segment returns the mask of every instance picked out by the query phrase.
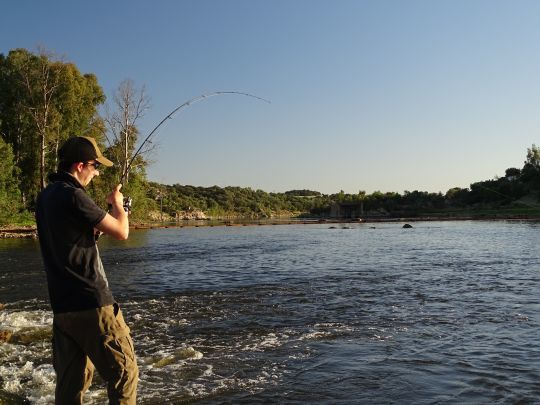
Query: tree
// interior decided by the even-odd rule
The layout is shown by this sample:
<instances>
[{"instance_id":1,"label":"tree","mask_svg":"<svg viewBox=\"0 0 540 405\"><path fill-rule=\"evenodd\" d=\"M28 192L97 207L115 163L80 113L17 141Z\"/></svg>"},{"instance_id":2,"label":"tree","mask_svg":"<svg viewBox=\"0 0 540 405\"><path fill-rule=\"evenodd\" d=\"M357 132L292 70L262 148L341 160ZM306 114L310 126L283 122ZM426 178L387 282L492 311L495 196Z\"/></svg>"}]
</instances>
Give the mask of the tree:
<instances>
[{"instance_id":1,"label":"tree","mask_svg":"<svg viewBox=\"0 0 540 405\"><path fill-rule=\"evenodd\" d=\"M95 76L90 74L82 75L74 64L64 62L55 58L52 54L40 49L36 55L23 49L14 49L6 56L0 55L0 131L5 141L12 145L16 164L20 170L20 189L25 200L31 205L38 191L45 186L46 173L56 169L58 146L68 137L76 135L88 135L100 137L101 120L97 114L97 106L104 102L105 98Z\"/></svg>"},{"instance_id":2,"label":"tree","mask_svg":"<svg viewBox=\"0 0 540 405\"><path fill-rule=\"evenodd\" d=\"M294 190L286 191L284 194L288 196L293 196L310 197L319 196L322 194L320 193L321 192L304 189L300 190Z\"/></svg>"},{"instance_id":3,"label":"tree","mask_svg":"<svg viewBox=\"0 0 540 405\"><path fill-rule=\"evenodd\" d=\"M521 174L520 180L528 185L531 190L536 190L540 188L540 148L533 144L532 147L527 149L527 153L523 168Z\"/></svg>"},{"instance_id":4,"label":"tree","mask_svg":"<svg viewBox=\"0 0 540 405\"><path fill-rule=\"evenodd\" d=\"M509 179L513 179L518 178L521 174L521 170L517 168L507 168L505 172L505 177Z\"/></svg>"},{"instance_id":5,"label":"tree","mask_svg":"<svg viewBox=\"0 0 540 405\"><path fill-rule=\"evenodd\" d=\"M28 66L29 51L18 49L9 52L8 56L0 55L0 62L0 109L0 131L3 139L13 147L15 163L21 170L20 175L20 187L23 203L27 201L27 196L36 195L38 188L38 147L34 121L28 108L29 103L28 94L20 73Z\"/></svg>"},{"instance_id":6,"label":"tree","mask_svg":"<svg viewBox=\"0 0 540 405\"><path fill-rule=\"evenodd\" d=\"M33 120L39 136L39 162L40 184L41 190L46 186L45 176L45 158L47 150L47 145L54 131L58 131L59 120L59 116L53 108L53 101L56 95L60 83L61 70L64 66L60 63L50 63L48 56L42 51L37 55L28 57L20 73L20 78L27 92L28 100L27 108Z\"/></svg>"},{"instance_id":7,"label":"tree","mask_svg":"<svg viewBox=\"0 0 540 405\"><path fill-rule=\"evenodd\" d=\"M114 166L105 170L96 183L96 188L104 195L109 191L111 186L121 181L123 182L122 193L134 199L131 214L134 219L143 219L148 214L148 210L156 205L154 198L147 193L148 184L146 178L146 162L145 157L150 151L152 147L145 149L133 159L138 139L139 132L137 125L149 107L149 100L144 87L137 88L132 80L127 79L121 82L112 98L112 104L106 106L104 121L106 126L106 138L108 146L104 153L114 162Z\"/></svg>"},{"instance_id":8,"label":"tree","mask_svg":"<svg viewBox=\"0 0 540 405\"><path fill-rule=\"evenodd\" d=\"M13 152L11 146L8 144L0 137L0 224L5 224L10 222L15 215L19 212L22 207L20 201L17 180L18 169L15 165Z\"/></svg>"},{"instance_id":9,"label":"tree","mask_svg":"<svg viewBox=\"0 0 540 405\"><path fill-rule=\"evenodd\" d=\"M527 149L527 154L526 158L525 165L529 165L535 168L536 169L540 169L540 148L533 144L532 147Z\"/></svg>"},{"instance_id":10,"label":"tree","mask_svg":"<svg viewBox=\"0 0 540 405\"><path fill-rule=\"evenodd\" d=\"M455 187L448 190L445 195L445 198L448 204L453 207L460 207L465 205L470 189L466 188Z\"/></svg>"},{"instance_id":11,"label":"tree","mask_svg":"<svg viewBox=\"0 0 540 405\"><path fill-rule=\"evenodd\" d=\"M127 79L122 81L113 96L113 106L107 106L105 121L107 125L108 133L107 139L109 146L108 151L113 160L116 164L116 171L119 178L125 173L124 183L129 183L129 171L145 164L142 157L148 150L142 151L138 161L134 161L132 167L128 167L133 156L138 134L137 123L144 115L149 106L149 99L146 94L145 87L137 88L132 80Z\"/></svg>"}]
</instances>

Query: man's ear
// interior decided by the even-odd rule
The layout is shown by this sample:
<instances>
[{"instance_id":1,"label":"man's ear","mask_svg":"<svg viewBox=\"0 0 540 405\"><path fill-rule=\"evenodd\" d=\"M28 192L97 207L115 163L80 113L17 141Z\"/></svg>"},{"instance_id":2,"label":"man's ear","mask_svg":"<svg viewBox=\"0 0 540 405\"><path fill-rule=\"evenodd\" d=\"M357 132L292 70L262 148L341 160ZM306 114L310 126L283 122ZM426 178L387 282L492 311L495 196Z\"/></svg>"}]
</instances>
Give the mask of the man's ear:
<instances>
[{"instance_id":1,"label":"man's ear","mask_svg":"<svg viewBox=\"0 0 540 405\"><path fill-rule=\"evenodd\" d=\"M82 162L77 162L72 164L72 170L78 172L78 173L82 172L84 165L84 163Z\"/></svg>"}]
</instances>

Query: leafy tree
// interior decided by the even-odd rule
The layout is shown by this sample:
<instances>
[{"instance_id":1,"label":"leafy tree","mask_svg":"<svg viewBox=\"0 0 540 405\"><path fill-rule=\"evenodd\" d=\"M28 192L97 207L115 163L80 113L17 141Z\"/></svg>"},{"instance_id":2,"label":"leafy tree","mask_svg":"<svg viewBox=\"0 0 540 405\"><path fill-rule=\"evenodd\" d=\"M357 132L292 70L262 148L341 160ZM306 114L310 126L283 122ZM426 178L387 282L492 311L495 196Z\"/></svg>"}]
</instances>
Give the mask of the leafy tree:
<instances>
[{"instance_id":1,"label":"leafy tree","mask_svg":"<svg viewBox=\"0 0 540 405\"><path fill-rule=\"evenodd\" d=\"M505 172L505 177L508 178L519 178L519 177L521 174L521 170L517 168L507 168Z\"/></svg>"},{"instance_id":2,"label":"leafy tree","mask_svg":"<svg viewBox=\"0 0 540 405\"><path fill-rule=\"evenodd\" d=\"M527 149L527 153L523 168L521 172L520 180L526 184L530 190L536 190L540 189L540 149L533 143L532 147Z\"/></svg>"},{"instance_id":3,"label":"leafy tree","mask_svg":"<svg viewBox=\"0 0 540 405\"><path fill-rule=\"evenodd\" d=\"M303 190L294 190L286 191L284 194L288 196L299 196L306 197L319 196L322 194L319 192L306 189L301 189Z\"/></svg>"},{"instance_id":4,"label":"leafy tree","mask_svg":"<svg viewBox=\"0 0 540 405\"><path fill-rule=\"evenodd\" d=\"M17 215L21 208L20 197L17 181L18 170L14 163L14 157L11 146L8 144L0 137L0 224L10 223L13 219L15 215Z\"/></svg>"},{"instance_id":5,"label":"leafy tree","mask_svg":"<svg viewBox=\"0 0 540 405\"><path fill-rule=\"evenodd\" d=\"M45 184L46 174L56 169L58 147L67 138L77 135L91 135L99 138L101 123L96 107L106 99L94 75L81 75L75 65L55 59L53 55L40 49L36 55L24 49L16 49L9 52L7 56L0 55L0 91L2 95L0 103L0 131L5 141L12 145L16 164L20 171L20 189L28 207L30 208L37 193Z\"/></svg>"},{"instance_id":6,"label":"leafy tree","mask_svg":"<svg viewBox=\"0 0 540 405\"><path fill-rule=\"evenodd\" d=\"M38 136L39 152L39 185L42 190L46 184L45 178L46 174L46 159L47 147L54 133L60 132L58 128L60 117L53 104L56 97L60 83L61 71L64 66L60 63L52 63L44 52L40 51L38 55L34 55L24 52L20 54L21 58L19 60L21 63L16 79L20 85L24 88L24 93L26 103L25 107L31 118Z\"/></svg>"},{"instance_id":7,"label":"leafy tree","mask_svg":"<svg viewBox=\"0 0 540 405\"><path fill-rule=\"evenodd\" d=\"M526 158L525 165L528 165L537 169L540 169L540 148L533 144L532 147L527 149L527 153Z\"/></svg>"},{"instance_id":8,"label":"leafy tree","mask_svg":"<svg viewBox=\"0 0 540 405\"><path fill-rule=\"evenodd\" d=\"M467 197L470 189L466 188L455 187L448 190L445 195L445 199L448 205L452 207L463 207L466 203Z\"/></svg>"}]
</instances>

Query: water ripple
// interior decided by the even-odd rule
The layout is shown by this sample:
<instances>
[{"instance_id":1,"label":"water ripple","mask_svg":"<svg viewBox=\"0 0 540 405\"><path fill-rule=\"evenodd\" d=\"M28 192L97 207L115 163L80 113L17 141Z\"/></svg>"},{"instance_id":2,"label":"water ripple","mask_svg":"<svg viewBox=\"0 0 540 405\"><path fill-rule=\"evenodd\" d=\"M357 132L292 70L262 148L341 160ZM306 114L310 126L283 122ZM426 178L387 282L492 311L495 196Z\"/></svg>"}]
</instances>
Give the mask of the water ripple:
<instances>
[{"instance_id":1,"label":"water ripple","mask_svg":"<svg viewBox=\"0 0 540 405\"><path fill-rule=\"evenodd\" d=\"M141 368L140 403L172 402L231 403L406 403L425 404L448 403L540 403L540 240L539 225L525 222L449 222L416 224L413 232L402 230L399 224L378 224L375 230L359 223L351 229L328 229L328 225L173 229L134 232L126 244L104 238L100 247L111 284L131 327ZM0 314L1 328L11 328L16 339L0 347L0 401L5 398L50 404L54 381L48 343L50 315L46 315L46 299L35 241L14 246L12 241L8 249L0 247L0 261L11 265L0 273L0 301L9 304ZM102 403L106 394L102 383L97 380L88 403Z\"/></svg>"}]
</instances>

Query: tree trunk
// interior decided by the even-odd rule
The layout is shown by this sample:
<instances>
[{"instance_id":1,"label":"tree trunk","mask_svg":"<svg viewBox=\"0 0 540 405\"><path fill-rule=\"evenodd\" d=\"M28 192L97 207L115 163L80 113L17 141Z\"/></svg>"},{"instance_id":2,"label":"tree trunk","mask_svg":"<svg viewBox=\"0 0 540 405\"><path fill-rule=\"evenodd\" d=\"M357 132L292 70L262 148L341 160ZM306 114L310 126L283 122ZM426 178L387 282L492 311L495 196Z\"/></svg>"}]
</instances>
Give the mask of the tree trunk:
<instances>
[{"instance_id":1,"label":"tree trunk","mask_svg":"<svg viewBox=\"0 0 540 405\"><path fill-rule=\"evenodd\" d=\"M40 186L42 191L45 187L46 185L45 176L45 148L46 150L45 141L45 134L41 134L41 138L40 157Z\"/></svg>"}]
</instances>

